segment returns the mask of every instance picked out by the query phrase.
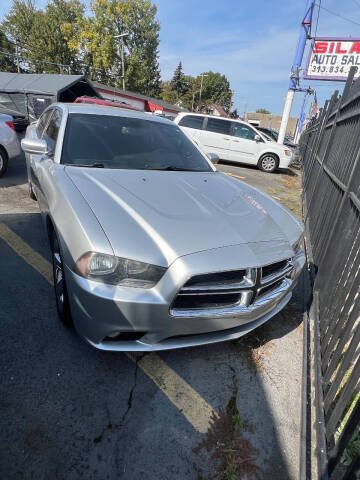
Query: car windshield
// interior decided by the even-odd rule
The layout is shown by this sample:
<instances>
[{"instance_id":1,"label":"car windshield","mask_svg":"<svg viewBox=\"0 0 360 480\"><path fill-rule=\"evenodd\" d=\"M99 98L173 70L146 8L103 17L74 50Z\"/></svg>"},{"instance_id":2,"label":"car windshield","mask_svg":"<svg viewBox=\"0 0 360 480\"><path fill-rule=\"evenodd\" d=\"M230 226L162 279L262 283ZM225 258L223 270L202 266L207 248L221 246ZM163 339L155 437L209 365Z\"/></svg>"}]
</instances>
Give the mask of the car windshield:
<instances>
[{"instance_id":1,"label":"car windshield","mask_svg":"<svg viewBox=\"0 0 360 480\"><path fill-rule=\"evenodd\" d=\"M67 165L111 168L116 169L141 169L172 170L213 171L204 157L177 125L168 124L157 121L121 116L89 114L70 114L67 123L63 145L61 163Z\"/></svg>"}]
</instances>

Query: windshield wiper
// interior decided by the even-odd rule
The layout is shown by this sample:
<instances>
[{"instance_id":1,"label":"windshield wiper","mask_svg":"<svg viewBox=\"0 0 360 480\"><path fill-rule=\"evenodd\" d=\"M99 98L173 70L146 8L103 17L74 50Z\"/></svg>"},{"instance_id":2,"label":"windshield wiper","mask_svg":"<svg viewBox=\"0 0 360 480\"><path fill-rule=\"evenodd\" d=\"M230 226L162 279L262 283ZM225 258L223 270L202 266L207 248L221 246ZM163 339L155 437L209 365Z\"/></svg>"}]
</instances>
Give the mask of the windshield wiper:
<instances>
[{"instance_id":1,"label":"windshield wiper","mask_svg":"<svg viewBox=\"0 0 360 480\"><path fill-rule=\"evenodd\" d=\"M173 166L165 166L167 167L149 168L147 169L149 170L153 170L170 171L193 171L192 169L179 167Z\"/></svg>"},{"instance_id":2,"label":"windshield wiper","mask_svg":"<svg viewBox=\"0 0 360 480\"><path fill-rule=\"evenodd\" d=\"M85 167L92 168L105 168L105 165L102 163L95 163L91 164L67 164L67 166Z\"/></svg>"}]
</instances>

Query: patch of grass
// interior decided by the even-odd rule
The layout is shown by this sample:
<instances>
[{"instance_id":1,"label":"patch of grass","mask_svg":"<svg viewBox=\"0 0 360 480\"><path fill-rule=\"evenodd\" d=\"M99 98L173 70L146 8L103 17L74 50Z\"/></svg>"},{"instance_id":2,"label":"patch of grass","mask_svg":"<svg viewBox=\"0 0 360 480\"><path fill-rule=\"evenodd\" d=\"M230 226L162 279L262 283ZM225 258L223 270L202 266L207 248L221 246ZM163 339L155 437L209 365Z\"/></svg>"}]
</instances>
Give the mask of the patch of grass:
<instances>
[{"instance_id":1,"label":"patch of grass","mask_svg":"<svg viewBox=\"0 0 360 480\"><path fill-rule=\"evenodd\" d=\"M243 428L244 424L244 422L239 413L237 413L232 416L232 420L234 425L235 430L240 430Z\"/></svg>"},{"instance_id":2,"label":"patch of grass","mask_svg":"<svg viewBox=\"0 0 360 480\"><path fill-rule=\"evenodd\" d=\"M360 455L360 427L357 427L350 440L342 456L341 461L344 465L349 466L356 457ZM341 422L335 434L335 439L338 440L346 426L352 412L360 400L360 393L354 392L350 401L349 406L344 417ZM350 375L349 370L345 375L347 380ZM343 384L337 393L341 392L344 387Z\"/></svg>"},{"instance_id":3,"label":"patch of grass","mask_svg":"<svg viewBox=\"0 0 360 480\"><path fill-rule=\"evenodd\" d=\"M351 464L353 460L359 456L360 454L360 428L358 427L351 438L342 456L341 461L343 464L347 466Z\"/></svg>"},{"instance_id":4,"label":"patch of grass","mask_svg":"<svg viewBox=\"0 0 360 480\"><path fill-rule=\"evenodd\" d=\"M232 466L231 466L226 470L224 478L226 480L236 480L236 472L234 467Z\"/></svg>"},{"instance_id":5,"label":"patch of grass","mask_svg":"<svg viewBox=\"0 0 360 480\"><path fill-rule=\"evenodd\" d=\"M211 452L211 456L217 466L216 470L213 475L209 476L206 480L236 480L244 478L255 478L260 479L260 470L256 463L256 459L259 452L244 435L245 432L249 433L253 433L254 429L248 422L244 421L237 408L236 402L238 393L236 377L234 373L233 380L233 391L228 403L225 408L220 410L218 415L214 414L211 420L211 425L204 440L198 446L194 448L194 452L198 454L202 449L206 449L207 452Z\"/></svg>"}]
</instances>

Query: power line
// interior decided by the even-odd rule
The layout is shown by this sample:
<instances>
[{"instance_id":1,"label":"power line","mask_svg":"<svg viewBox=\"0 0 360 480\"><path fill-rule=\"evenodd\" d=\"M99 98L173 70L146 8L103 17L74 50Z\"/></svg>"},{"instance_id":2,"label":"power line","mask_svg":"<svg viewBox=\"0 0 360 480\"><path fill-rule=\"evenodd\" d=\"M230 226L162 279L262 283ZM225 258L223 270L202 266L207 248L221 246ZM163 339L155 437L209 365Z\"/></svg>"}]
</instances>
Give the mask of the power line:
<instances>
[{"instance_id":1,"label":"power line","mask_svg":"<svg viewBox=\"0 0 360 480\"><path fill-rule=\"evenodd\" d=\"M320 8L337 17L343 19L343 20L356 25L359 26L360 26L360 23L359 23L341 15L336 12L333 11L325 7L320 4L315 4Z\"/></svg>"},{"instance_id":2,"label":"power line","mask_svg":"<svg viewBox=\"0 0 360 480\"><path fill-rule=\"evenodd\" d=\"M0 54L15 58L19 58L22 62L33 63L42 63L50 65L56 65L54 66L64 67L68 69L68 71L73 70L73 68L71 65L45 61L40 59L37 59L27 58L21 55L15 53L11 53L7 51L1 50L0 49ZM80 64L80 67L84 67L85 68L87 67L91 70L96 73L96 72L103 73L103 71L99 69L94 68L85 64ZM116 75L113 75L107 72L107 76L114 78L113 79L117 78Z\"/></svg>"}]
</instances>

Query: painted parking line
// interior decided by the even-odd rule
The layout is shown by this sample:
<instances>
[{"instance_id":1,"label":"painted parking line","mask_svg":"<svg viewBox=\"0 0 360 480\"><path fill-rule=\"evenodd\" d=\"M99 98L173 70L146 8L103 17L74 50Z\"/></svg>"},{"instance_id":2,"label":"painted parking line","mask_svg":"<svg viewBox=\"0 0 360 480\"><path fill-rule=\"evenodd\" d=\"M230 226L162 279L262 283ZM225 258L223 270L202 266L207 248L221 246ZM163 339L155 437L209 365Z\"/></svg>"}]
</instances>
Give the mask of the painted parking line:
<instances>
[{"instance_id":1,"label":"painted parking line","mask_svg":"<svg viewBox=\"0 0 360 480\"><path fill-rule=\"evenodd\" d=\"M238 178L244 180L242 179L246 179L246 177L231 173L232 172L224 172L225 174L233 177Z\"/></svg>"},{"instance_id":2,"label":"painted parking line","mask_svg":"<svg viewBox=\"0 0 360 480\"><path fill-rule=\"evenodd\" d=\"M8 227L4 223L0 222L0 238L5 241L8 245L34 269L39 273L53 286L52 268L51 264L43 257L33 249L20 237L12 230Z\"/></svg>"},{"instance_id":3,"label":"painted parking line","mask_svg":"<svg viewBox=\"0 0 360 480\"><path fill-rule=\"evenodd\" d=\"M174 371L155 353L148 354L139 360L137 360L136 355L131 353L127 353L128 358L135 362L141 369L167 397L173 404L178 409L197 431L205 433L210 426L212 418L217 415L210 405L183 379ZM20 237L8 227L4 223L0 222L0 239L4 240L23 260L43 276L47 280L49 284L53 285L52 271L52 267L50 263L34 250Z\"/></svg>"},{"instance_id":4,"label":"painted parking line","mask_svg":"<svg viewBox=\"0 0 360 480\"><path fill-rule=\"evenodd\" d=\"M186 418L193 426L196 430L202 433L206 433L210 425L211 418L217 415L209 404L182 378L173 370L155 353L150 353L137 362L138 365L162 391L174 405ZM127 356L136 362L136 356L128 352Z\"/></svg>"}]
</instances>

